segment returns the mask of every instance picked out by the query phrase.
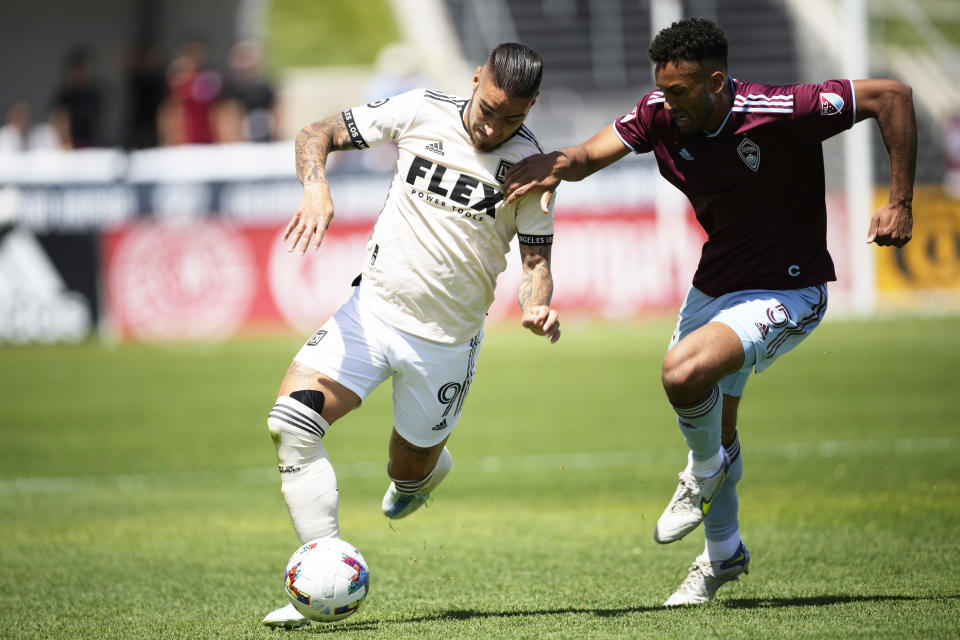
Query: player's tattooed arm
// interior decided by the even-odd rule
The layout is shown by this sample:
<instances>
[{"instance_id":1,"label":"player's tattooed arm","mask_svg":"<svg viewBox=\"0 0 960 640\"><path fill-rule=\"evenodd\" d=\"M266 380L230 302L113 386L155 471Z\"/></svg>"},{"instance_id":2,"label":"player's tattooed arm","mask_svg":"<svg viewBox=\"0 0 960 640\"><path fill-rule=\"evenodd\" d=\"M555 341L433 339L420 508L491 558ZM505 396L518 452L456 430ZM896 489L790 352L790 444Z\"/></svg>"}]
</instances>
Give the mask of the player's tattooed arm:
<instances>
[{"instance_id":1,"label":"player's tattooed arm","mask_svg":"<svg viewBox=\"0 0 960 640\"><path fill-rule=\"evenodd\" d=\"M550 267L551 245L534 245L519 243L522 262L522 271L520 285L518 291L518 301L522 310L521 322L524 327L531 330L534 334L545 336L552 342L556 342L560 336L560 325L557 311L549 307L553 292L553 279Z\"/></svg>"},{"instance_id":2,"label":"player's tattooed arm","mask_svg":"<svg viewBox=\"0 0 960 640\"><path fill-rule=\"evenodd\" d=\"M530 245L520 243L520 250L523 268L518 293L518 301L523 311L527 310L530 306L549 305L552 298L553 288L553 281L550 267L551 245Z\"/></svg>"},{"instance_id":3,"label":"player's tattooed arm","mask_svg":"<svg viewBox=\"0 0 960 640\"><path fill-rule=\"evenodd\" d=\"M305 187L315 183L326 183L325 163L328 155L331 151L351 149L356 148L351 139L342 115L336 114L308 125L299 131L295 139L296 161L297 174L301 182Z\"/></svg>"},{"instance_id":4,"label":"player's tattooed arm","mask_svg":"<svg viewBox=\"0 0 960 640\"><path fill-rule=\"evenodd\" d=\"M334 218L334 207L327 180L325 166L328 154L332 151L356 148L350 137L342 115L338 114L310 124L299 131L295 140L296 169L299 178L304 187L304 197L283 233L282 240L289 243L288 251L293 252L299 247L301 254L311 247L315 250L320 247L326 230Z\"/></svg>"}]
</instances>

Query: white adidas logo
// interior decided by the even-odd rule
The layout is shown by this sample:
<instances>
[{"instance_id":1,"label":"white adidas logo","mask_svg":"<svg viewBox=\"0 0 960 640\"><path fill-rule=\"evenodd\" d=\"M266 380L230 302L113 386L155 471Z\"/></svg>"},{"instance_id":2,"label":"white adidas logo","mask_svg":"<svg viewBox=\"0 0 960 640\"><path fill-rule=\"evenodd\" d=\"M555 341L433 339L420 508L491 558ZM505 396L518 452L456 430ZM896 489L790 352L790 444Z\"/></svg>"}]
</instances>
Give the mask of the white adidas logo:
<instances>
[{"instance_id":1,"label":"white adidas logo","mask_svg":"<svg viewBox=\"0 0 960 640\"><path fill-rule=\"evenodd\" d=\"M426 145L426 150L435 153L439 155L444 156L443 145L442 141L438 141L431 144Z\"/></svg>"},{"instance_id":2,"label":"white adidas logo","mask_svg":"<svg viewBox=\"0 0 960 640\"><path fill-rule=\"evenodd\" d=\"M29 342L50 343L59 341L76 342L87 336L92 327L90 312L82 294L68 290L60 274L37 239L26 229L15 228L0 236L0 342L25 343Z\"/></svg>"}]
</instances>

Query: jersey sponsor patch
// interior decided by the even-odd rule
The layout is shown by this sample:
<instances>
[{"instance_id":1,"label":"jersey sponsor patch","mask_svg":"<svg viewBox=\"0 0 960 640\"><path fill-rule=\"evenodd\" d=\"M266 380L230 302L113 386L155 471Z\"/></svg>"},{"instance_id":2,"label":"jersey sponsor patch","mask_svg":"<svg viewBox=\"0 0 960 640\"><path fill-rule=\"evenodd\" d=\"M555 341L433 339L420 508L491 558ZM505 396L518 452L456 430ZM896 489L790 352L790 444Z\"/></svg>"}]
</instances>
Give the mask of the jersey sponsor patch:
<instances>
[{"instance_id":1,"label":"jersey sponsor patch","mask_svg":"<svg viewBox=\"0 0 960 640\"><path fill-rule=\"evenodd\" d=\"M754 172L758 171L760 160L760 151L758 146L745 137L737 148L737 152L745 164Z\"/></svg>"},{"instance_id":2,"label":"jersey sponsor patch","mask_svg":"<svg viewBox=\"0 0 960 640\"><path fill-rule=\"evenodd\" d=\"M828 92L821 92L819 95L821 111L820 111L821 115L829 116L841 113L845 103L842 97L836 93Z\"/></svg>"},{"instance_id":3,"label":"jersey sponsor patch","mask_svg":"<svg viewBox=\"0 0 960 640\"><path fill-rule=\"evenodd\" d=\"M374 101L369 103L367 103L367 107L372 108L376 108L381 106L385 104L389 101L389 98L385 99L383 99Z\"/></svg>"},{"instance_id":4,"label":"jersey sponsor patch","mask_svg":"<svg viewBox=\"0 0 960 640\"><path fill-rule=\"evenodd\" d=\"M441 139L436 142L426 145L425 150L435 153L441 156L445 155L443 148L443 143Z\"/></svg>"},{"instance_id":5,"label":"jersey sponsor patch","mask_svg":"<svg viewBox=\"0 0 960 640\"><path fill-rule=\"evenodd\" d=\"M496 218L496 206L503 198L503 194L494 187L469 175L448 169L445 165L435 163L419 156L414 156L407 172L405 181L416 189L415 193L420 198L447 207L446 197L460 205L466 206L478 212L484 213L492 218ZM425 182L429 182L426 195L420 190ZM434 194L443 199L435 199L428 194ZM456 205L450 205L452 209L457 209Z\"/></svg>"}]
</instances>

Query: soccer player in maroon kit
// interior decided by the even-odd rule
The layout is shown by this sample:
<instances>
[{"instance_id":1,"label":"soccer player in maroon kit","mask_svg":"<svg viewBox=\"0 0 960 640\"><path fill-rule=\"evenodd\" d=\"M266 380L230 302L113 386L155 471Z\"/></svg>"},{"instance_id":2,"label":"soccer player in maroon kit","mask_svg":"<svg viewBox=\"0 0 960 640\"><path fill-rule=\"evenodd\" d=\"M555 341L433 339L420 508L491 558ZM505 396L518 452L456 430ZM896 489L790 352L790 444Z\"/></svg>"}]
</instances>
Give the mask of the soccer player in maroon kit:
<instances>
[{"instance_id":1,"label":"soccer player in maroon kit","mask_svg":"<svg viewBox=\"0 0 960 640\"><path fill-rule=\"evenodd\" d=\"M706 545L677 591L664 603L668 606L698 604L712 600L718 588L748 571L750 557L738 531L736 485L743 471L736 425L740 398L751 370L761 371L801 341L820 323L827 305L826 282L837 279L826 246L826 216L822 141L869 117L876 120L890 158L890 200L871 217L866 240L881 246L903 246L911 237L913 188L916 157L916 127L911 88L891 80L829 80L819 84L773 86L736 80L727 74L727 41L721 29L709 20L693 18L676 22L659 33L648 48L658 89L644 96L631 111L581 144L526 158L506 174L504 191L508 202L532 190L543 192L542 208L562 180L578 181L631 153L653 152L662 175L688 197L708 238L662 367L662 382L690 451L675 494L658 521L653 538L663 544L679 540L704 522Z\"/></svg>"}]
</instances>

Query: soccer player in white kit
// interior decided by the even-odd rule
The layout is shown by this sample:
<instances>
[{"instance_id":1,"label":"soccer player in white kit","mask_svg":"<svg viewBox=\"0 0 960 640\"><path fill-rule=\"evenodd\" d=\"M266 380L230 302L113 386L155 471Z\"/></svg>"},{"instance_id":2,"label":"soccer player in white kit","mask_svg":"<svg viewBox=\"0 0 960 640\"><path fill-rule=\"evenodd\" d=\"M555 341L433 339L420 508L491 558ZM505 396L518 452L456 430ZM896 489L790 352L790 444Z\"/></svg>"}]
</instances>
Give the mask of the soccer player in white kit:
<instances>
[{"instance_id":1,"label":"soccer player in white kit","mask_svg":"<svg viewBox=\"0 0 960 640\"><path fill-rule=\"evenodd\" d=\"M750 556L740 536L736 487L744 468L737 428L737 409L750 372L762 372L817 327L827 307L827 282L837 279L826 245L826 212L821 141L867 118L876 119L890 158L890 200L872 216L866 241L902 247L911 237L913 184L916 158L916 126L910 87L890 80L830 80L817 84L774 86L737 80L726 74L727 42L722 30L709 20L693 18L674 23L659 33L648 49L658 89L642 97L632 110L582 144L525 160L508 173L504 190L510 200L536 190L549 197L561 180L579 180L631 153L653 152L661 174L687 196L708 237L662 367L662 382L690 452L674 497L658 520L653 537L661 545L679 540L704 523L705 546L676 592L665 601L667 606L700 604L712 600L718 588L748 571Z\"/></svg>"},{"instance_id":2,"label":"soccer player in white kit","mask_svg":"<svg viewBox=\"0 0 960 640\"><path fill-rule=\"evenodd\" d=\"M324 169L329 151L368 147L391 140L398 144L398 161L389 194L368 243L363 269L350 299L307 341L290 366L267 422L277 449L282 491L299 540L339 536L337 478L321 439L334 422L358 406L371 391L388 378L393 378L394 425L389 442L389 485L381 506L388 518L403 518L419 508L451 469L452 459L444 444L457 423L475 371L486 312L493 300L497 276L504 270L511 240L516 235L523 269L518 293L522 326L554 343L561 337L558 313L550 307L553 285L550 264L553 229L552 204L543 215L538 194L506 203L499 189L507 170L526 156L543 151L523 123L538 94L543 64L537 52L521 44L505 43L495 48L473 77L473 93L467 100L422 88L348 110L305 127L296 138L297 173L305 188L302 202L283 234L292 252L318 249L335 212ZM289 604L266 615L267 626L291 628L310 623Z\"/></svg>"}]
</instances>

